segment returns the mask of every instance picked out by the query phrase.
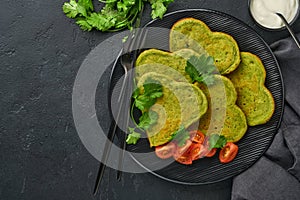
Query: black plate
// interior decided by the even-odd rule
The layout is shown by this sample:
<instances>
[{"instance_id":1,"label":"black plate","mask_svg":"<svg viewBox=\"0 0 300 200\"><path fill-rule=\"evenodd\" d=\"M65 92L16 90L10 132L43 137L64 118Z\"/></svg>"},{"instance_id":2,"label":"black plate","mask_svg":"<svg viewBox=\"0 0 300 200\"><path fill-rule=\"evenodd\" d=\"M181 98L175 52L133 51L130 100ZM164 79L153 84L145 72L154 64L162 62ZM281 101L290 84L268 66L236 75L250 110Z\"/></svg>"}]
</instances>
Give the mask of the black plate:
<instances>
[{"instance_id":1,"label":"black plate","mask_svg":"<svg viewBox=\"0 0 300 200\"><path fill-rule=\"evenodd\" d=\"M259 56L264 64L267 74L266 80L265 84L273 95L275 101L276 107L274 114L269 122L263 125L253 127L249 127L247 132L243 138L238 142L239 152L236 158L231 162L227 164L221 164L218 159L217 155L212 158L206 158L195 161L191 166L187 166L174 162L166 167L157 171L152 171L148 169L164 161L157 158L149 162L149 158L138 158L133 156L134 160L150 172L157 176L166 180L178 183L194 185L205 184L216 182L235 176L252 166L263 154L268 148L271 143L280 123L283 111L284 95L282 77L278 64L268 45L264 41L253 29L241 21L233 17L223 13L215 11L199 9L191 9L189 10L182 10L167 14L162 20L156 20L152 21L145 26L150 27L157 27L170 29L175 22L186 17L191 17L202 20L210 27L212 31L219 31L229 34L234 37L240 47L240 51L249 51ZM167 31L158 32L154 30L148 32L145 46L151 46L160 49L168 49L169 36ZM154 150L149 148L149 144L146 139L142 139L135 145L128 145L128 150L134 152L148 152ZM123 74L119 63L114 72L114 78L111 80L117 80Z\"/></svg>"}]
</instances>

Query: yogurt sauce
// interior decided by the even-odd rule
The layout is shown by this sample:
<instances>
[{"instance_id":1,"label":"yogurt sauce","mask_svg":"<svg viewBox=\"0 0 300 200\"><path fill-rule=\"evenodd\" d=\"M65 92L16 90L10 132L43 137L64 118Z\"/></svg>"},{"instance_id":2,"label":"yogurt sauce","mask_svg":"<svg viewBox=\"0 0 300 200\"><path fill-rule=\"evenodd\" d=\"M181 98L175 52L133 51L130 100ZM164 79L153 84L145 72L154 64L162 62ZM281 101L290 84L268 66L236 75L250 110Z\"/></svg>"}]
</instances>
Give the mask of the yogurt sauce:
<instances>
[{"instance_id":1,"label":"yogurt sauce","mask_svg":"<svg viewBox=\"0 0 300 200\"><path fill-rule=\"evenodd\" d=\"M267 28L275 29L283 27L284 25L280 17L275 14L277 13L281 13L286 19L289 23L293 21L293 20L296 16L298 12L299 6L299 0L251 0L250 5L250 11L254 19L261 25Z\"/></svg>"}]
</instances>

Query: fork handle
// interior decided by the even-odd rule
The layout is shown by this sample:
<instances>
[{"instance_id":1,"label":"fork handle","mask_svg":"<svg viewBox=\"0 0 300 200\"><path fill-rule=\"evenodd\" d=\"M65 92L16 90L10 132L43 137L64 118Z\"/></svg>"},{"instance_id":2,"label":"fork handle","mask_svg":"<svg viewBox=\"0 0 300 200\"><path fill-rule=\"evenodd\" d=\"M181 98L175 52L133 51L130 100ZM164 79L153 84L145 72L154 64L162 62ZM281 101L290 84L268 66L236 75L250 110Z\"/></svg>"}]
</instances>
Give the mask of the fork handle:
<instances>
[{"instance_id":1,"label":"fork handle","mask_svg":"<svg viewBox=\"0 0 300 200\"><path fill-rule=\"evenodd\" d=\"M102 158L100 163L96 180L94 188L93 194L96 195L102 179L106 167L105 163L107 163L107 162L111 148L116 132L118 129L118 124L119 122L123 104L122 106L121 102L123 102L124 96L124 90L122 90L120 94L120 100L118 103L119 106L117 116L115 120L113 119L112 120L105 144L103 153ZM126 81L124 81L123 84L126 84ZM113 118L112 111L111 114L112 118Z\"/></svg>"},{"instance_id":2,"label":"fork handle","mask_svg":"<svg viewBox=\"0 0 300 200\"><path fill-rule=\"evenodd\" d=\"M108 139L106 141L103 153L101 162L100 163L99 167L95 184L93 194L96 195L102 179L103 177L106 166L104 163L108 163L107 162L111 148L112 144L112 142L114 139L115 134L117 129L117 125L114 120L113 120L110 127L109 132L107 136Z\"/></svg>"}]
</instances>

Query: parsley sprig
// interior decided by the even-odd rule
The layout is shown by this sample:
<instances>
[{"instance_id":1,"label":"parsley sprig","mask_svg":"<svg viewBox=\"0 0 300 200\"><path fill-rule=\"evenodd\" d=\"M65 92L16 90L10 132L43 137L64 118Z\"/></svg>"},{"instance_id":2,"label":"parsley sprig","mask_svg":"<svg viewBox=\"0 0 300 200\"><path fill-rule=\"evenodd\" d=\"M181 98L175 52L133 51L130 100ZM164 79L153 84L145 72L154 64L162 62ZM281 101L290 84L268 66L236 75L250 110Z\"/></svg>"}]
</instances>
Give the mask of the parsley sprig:
<instances>
[{"instance_id":1,"label":"parsley sprig","mask_svg":"<svg viewBox=\"0 0 300 200\"><path fill-rule=\"evenodd\" d=\"M134 106L135 106L142 111L149 109L155 103L157 98L161 97L163 95L162 88L161 84L159 82L152 79L148 78L143 85L144 92L142 94L141 91L139 88L135 90L132 97L134 98Z\"/></svg>"},{"instance_id":2,"label":"parsley sprig","mask_svg":"<svg viewBox=\"0 0 300 200\"><path fill-rule=\"evenodd\" d=\"M215 64L214 66L214 61L213 57L209 56L202 55L198 57L197 56L193 56L188 59L187 62L185 69L186 73L190 76L193 82L198 81L196 82L203 83L204 83L208 85L212 85L214 82L214 78L213 73L215 72L216 68Z\"/></svg>"},{"instance_id":3,"label":"parsley sprig","mask_svg":"<svg viewBox=\"0 0 300 200\"><path fill-rule=\"evenodd\" d=\"M146 130L152 125L156 123L158 118L158 114L154 111L150 110L149 112L144 112L140 118L139 117L139 122L137 126L138 127L133 128L129 127L128 129L130 133L128 135L126 140L127 144L136 144L139 139L140 139L141 135L140 133L136 131L137 128L141 130Z\"/></svg>"},{"instance_id":4,"label":"parsley sprig","mask_svg":"<svg viewBox=\"0 0 300 200\"><path fill-rule=\"evenodd\" d=\"M127 144L136 144L136 143L139 139L141 135L141 134L136 131L136 129L139 129L143 131L147 130L151 126L156 123L158 118L158 114L154 111L153 110L149 110L151 106L155 104L157 98L158 98L164 95L163 94L162 87L158 81L153 80L149 78L150 79L147 79L143 85L143 91L139 88L136 89L133 94L132 97L134 100L133 107L136 107L142 111L143 113L139 119L139 122L135 128L129 128L130 135L129 133L126 140Z\"/></svg>"},{"instance_id":5,"label":"parsley sprig","mask_svg":"<svg viewBox=\"0 0 300 200\"><path fill-rule=\"evenodd\" d=\"M140 139L141 135L141 134L135 131L135 128L128 127L130 128L128 128L130 133L131 134L128 134L126 141L127 144L136 144L139 139Z\"/></svg>"},{"instance_id":6,"label":"parsley sprig","mask_svg":"<svg viewBox=\"0 0 300 200\"><path fill-rule=\"evenodd\" d=\"M71 0L63 4L63 11L67 17L75 19L77 24L85 31L90 31L94 28L101 31L116 31L121 30L125 28L131 29L139 14L142 10L143 5L147 2L151 4L152 11L151 15L153 19L158 18L162 18L164 13L166 12L168 5L174 0L98 0L105 4L99 12L96 12L93 5L92 0Z\"/></svg>"}]
</instances>

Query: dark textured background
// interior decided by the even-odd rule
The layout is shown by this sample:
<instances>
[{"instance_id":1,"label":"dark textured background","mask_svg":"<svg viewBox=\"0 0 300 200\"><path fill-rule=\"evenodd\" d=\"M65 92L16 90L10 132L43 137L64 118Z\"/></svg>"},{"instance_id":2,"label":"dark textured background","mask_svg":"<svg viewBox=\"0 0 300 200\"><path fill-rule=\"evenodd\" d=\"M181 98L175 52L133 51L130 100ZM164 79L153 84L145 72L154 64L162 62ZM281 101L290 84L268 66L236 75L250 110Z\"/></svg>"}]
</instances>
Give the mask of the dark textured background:
<instances>
[{"instance_id":1,"label":"dark textured background","mask_svg":"<svg viewBox=\"0 0 300 200\"><path fill-rule=\"evenodd\" d=\"M31 200L40 199L50 200L63 199L83 200L88 199L209 199L230 199L231 191L231 180L221 183L204 186L183 186L164 181L150 174L125 174L122 181L118 184L115 179L115 171L107 170L98 196L93 197L92 190L99 162L90 155L82 144L76 132L72 117L71 98L73 83L81 63L89 52L102 41L111 36L113 33L87 32L81 31L73 21L65 17L61 8L64 1L8 0L2 0L0 8L0 113L0 196L0 200L21 199ZM247 6L247 0L177 0L169 6L168 12L189 8L209 8L230 14L242 20L254 28L269 43L288 36L287 31L269 32L264 30L255 25L249 14ZM150 21L150 10L147 6L143 23ZM299 17L293 27L296 32L300 32L300 22Z\"/></svg>"}]
</instances>

